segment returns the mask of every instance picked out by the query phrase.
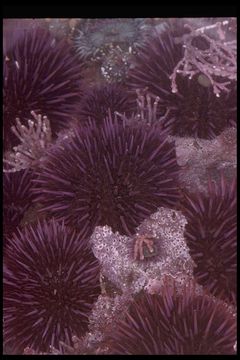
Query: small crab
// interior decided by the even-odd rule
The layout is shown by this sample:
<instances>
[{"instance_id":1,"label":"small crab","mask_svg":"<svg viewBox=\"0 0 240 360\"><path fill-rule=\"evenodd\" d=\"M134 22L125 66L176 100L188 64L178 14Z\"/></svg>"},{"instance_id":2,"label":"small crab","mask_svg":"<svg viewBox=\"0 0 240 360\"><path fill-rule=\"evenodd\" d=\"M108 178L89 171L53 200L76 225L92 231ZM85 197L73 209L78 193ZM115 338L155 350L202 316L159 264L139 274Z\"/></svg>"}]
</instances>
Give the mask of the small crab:
<instances>
[{"instance_id":1,"label":"small crab","mask_svg":"<svg viewBox=\"0 0 240 360\"><path fill-rule=\"evenodd\" d=\"M140 260L144 260L144 258L148 258L152 257L156 255L156 249L154 246L154 237L148 234L143 234L145 235L137 235L135 239L134 250L134 260L136 260L139 258Z\"/></svg>"}]
</instances>

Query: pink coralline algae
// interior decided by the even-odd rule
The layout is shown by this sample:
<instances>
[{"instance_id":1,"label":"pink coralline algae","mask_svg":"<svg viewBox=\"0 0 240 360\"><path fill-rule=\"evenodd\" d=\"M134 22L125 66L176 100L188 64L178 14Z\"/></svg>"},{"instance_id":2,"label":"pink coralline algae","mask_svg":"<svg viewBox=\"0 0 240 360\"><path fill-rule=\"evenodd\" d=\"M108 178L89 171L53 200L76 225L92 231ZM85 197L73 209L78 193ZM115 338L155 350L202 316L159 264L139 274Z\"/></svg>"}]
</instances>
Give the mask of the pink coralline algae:
<instances>
[{"instance_id":1,"label":"pink coralline algae","mask_svg":"<svg viewBox=\"0 0 240 360\"><path fill-rule=\"evenodd\" d=\"M221 92L230 92L228 87L232 81L236 81L237 69L236 57L237 45L236 40L226 41L226 35L223 26L230 22L226 20L212 25L202 27L198 29L193 29L189 24L185 24L185 29L189 31L183 35L182 40L184 51L183 58L178 63L174 69L173 73L170 77L172 82L171 86L174 93L178 91L176 80L177 75L187 76L191 79L193 76L198 75L198 81L204 86L212 85L214 94L219 98ZM216 28L216 34L218 35L218 39L213 39L206 34L207 30Z\"/></svg>"},{"instance_id":2,"label":"pink coralline algae","mask_svg":"<svg viewBox=\"0 0 240 360\"><path fill-rule=\"evenodd\" d=\"M124 292L136 293L145 288L148 284L149 280L154 278L161 279L164 274L169 274L173 277L179 278L180 282L187 278L192 276L193 266L193 262L189 254L189 251L185 242L183 234L186 223L185 217L178 211L165 208L159 208L157 212L153 214L138 227L134 236L130 237L124 236L113 232L110 227L105 226L96 228L90 240L94 254L100 262L102 267L102 274L105 276ZM153 238L155 252L152 257L146 257L146 252L143 260L138 257L134 262L136 238L147 236Z\"/></svg>"},{"instance_id":3,"label":"pink coralline algae","mask_svg":"<svg viewBox=\"0 0 240 360\"><path fill-rule=\"evenodd\" d=\"M20 119L16 118L16 126L12 126L12 131L22 143L14 147L12 152L7 152L3 161L8 165L7 169L5 166L4 172L15 172L23 169L30 168L34 168L38 166L47 149L52 143L52 135L51 130L50 123L47 117L39 115L32 111L31 114L33 119L28 119L28 127L21 123Z\"/></svg>"},{"instance_id":4,"label":"pink coralline algae","mask_svg":"<svg viewBox=\"0 0 240 360\"><path fill-rule=\"evenodd\" d=\"M211 86L211 81L207 78L206 74L199 74L192 71L191 76L175 76L175 72L180 71L177 67L184 57L185 46L174 34L173 30L170 26L166 31L154 34L143 44L135 57L134 66L130 69L127 82L132 90L148 88L148 90L151 94L159 97L159 112L165 112L167 108L170 112L166 122L171 124L171 134L178 135L183 137L190 136L207 139L211 139L217 136L227 127L236 123L236 81L232 80L228 85L228 90L221 92L218 98L214 93ZM202 42L201 38L196 37L196 46L201 46ZM186 65L184 65L184 75L188 75ZM236 73L233 65L232 72L232 77ZM231 55L232 62L234 58L234 51Z\"/></svg>"}]
</instances>

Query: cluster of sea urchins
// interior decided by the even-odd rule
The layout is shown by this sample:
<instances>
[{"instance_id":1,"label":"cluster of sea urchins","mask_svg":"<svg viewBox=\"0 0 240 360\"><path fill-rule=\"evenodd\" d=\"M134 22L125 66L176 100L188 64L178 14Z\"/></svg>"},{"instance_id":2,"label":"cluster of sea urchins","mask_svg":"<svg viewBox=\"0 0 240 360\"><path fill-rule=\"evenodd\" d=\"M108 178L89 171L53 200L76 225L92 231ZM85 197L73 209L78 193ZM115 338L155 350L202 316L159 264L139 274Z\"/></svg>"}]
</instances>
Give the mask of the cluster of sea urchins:
<instances>
[{"instance_id":1,"label":"cluster of sea urchins","mask_svg":"<svg viewBox=\"0 0 240 360\"><path fill-rule=\"evenodd\" d=\"M183 56L184 50L173 29L167 26L162 32L151 35L138 52L128 77L129 93L120 85L111 84L96 86L83 94L81 86L82 62L76 58L100 60L114 47L125 51L138 45L142 19L97 20L85 21L74 34L75 56L65 41L58 41L46 30L33 27L21 32L21 37L13 33L12 46L7 47L3 63L3 80L4 150L10 150L20 141L10 129L18 116L25 125L32 111L48 116L54 136L74 118L79 116L79 123L72 130L72 136L62 136L46 153L32 180L32 174L27 170L4 175L4 232L9 240L5 246L3 271L4 341L16 354L22 354L26 348L32 348L39 353L50 353L52 348L62 349L62 343L73 346L72 336L82 337L88 329L88 318L94 303L101 291L99 281L99 265L88 244L88 238L96 226L109 225L114 232L130 236L134 234L138 226L161 206L175 207L180 199L178 183L179 167L177 163L174 143L167 138L167 133L183 136L194 136L211 139L236 120L236 89L233 85L229 92L216 97L208 83L198 76L192 78L177 76L177 93L172 92L170 75ZM222 301L236 302L236 182L228 186L223 179L220 187L210 184L209 195L186 195L182 209L188 221L185 231L185 238L196 266L194 273L196 280L212 294L200 295L186 287L181 294L165 283L160 295L141 294L108 337L111 352L115 354L234 354L236 331L236 320ZM160 126L158 122L137 121L132 104L136 89L140 92L147 87L151 96L156 97L154 112L159 100L159 115L167 114ZM54 218L16 229L33 200L40 206L40 211ZM149 99L147 118L153 112ZM114 111L127 115L115 116Z\"/></svg>"},{"instance_id":2,"label":"cluster of sea urchins","mask_svg":"<svg viewBox=\"0 0 240 360\"><path fill-rule=\"evenodd\" d=\"M187 223L184 234L190 253L196 265L194 269L194 276L198 283L208 290L214 295L226 301L236 303L236 289L237 243L237 237L236 190L236 179L233 179L232 183L227 183L223 176L222 176L220 185L209 181L209 190L207 194L202 193L194 194L185 194L182 210L187 219Z\"/></svg>"},{"instance_id":3,"label":"cluster of sea urchins","mask_svg":"<svg viewBox=\"0 0 240 360\"><path fill-rule=\"evenodd\" d=\"M49 117L53 134L63 127L67 127L70 119L74 114L76 110L76 105L80 100L81 94L80 90L82 66L76 58L71 52L69 45L63 40L57 42L48 31L41 28L33 28L25 31L23 36L17 39L13 47L6 55L3 62L3 93L4 149L10 149L20 141L17 138L11 131L11 126L15 124L16 117L18 117L23 121L29 119L31 110Z\"/></svg>"},{"instance_id":4,"label":"cluster of sea urchins","mask_svg":"<svg viewBox=\"0 0 240 360\"><path fill-rule=\"evenodd\" d=\"M133 234L137 226L160 206L174 206L179 197L178 180L179 168L177 164L174 143L168 141L166 135L157 125L150 127L139 124L131 125L124 120L120 122L115 118L110 117L105 119L103 124L99 129L94 122L89 122L87 126L76 128L73 138L53 147L39 169L33 190L36 194L37 200L41 205L43 211L47 211L58 219L65 219L66 223L78 228L86 230L89 236L96 225L107 225L112 227L113 231L118 231L122 234Z\"/></svg>"},{"instance_id":5,"label":"cluster of sea urchins","mask_svg":"<svg viewBox=\"0 0 240 360\"><path fill-rule=\"evenodd\" d=\"M152 295L145 293L141 294L138 299L133 302L128 310L117 323L108 338L108 342L111 354L134 355L229 355L235 353L234 348L236 340L236 318L222 301L216 300L205 294L199 295L192 285L186 285L181 291L174 288L173 284L169 285L165 284L160 293Z\"/></svg>"},{"instance_id":6,"label":"cluster of sea urchins","mask_svg":"<svg viewBox=\"0 0 240 360\"><path fill-rule=\"evenodd\" d=\"M99 264L80 232L75 231L61 223L52 220L40 222L33 226L29 225L15 232L5 251L3 272L4 276L3 283L4 335L5 344L13 348L14 353L22 354L26 347L31 347L40 352L50 352L50 346L59 349L61 346L60 341L72 346L72 335L82 336L88 330L88 316L95 301L100 293L99 276Z\"/></svg>"},{"instance_id":7,"label":"cluster of sea urchins","mask_svg":"<svg viewBox=\"0 0 240 360\"><path fill-rule=\"evenodd\" d=\"M179 75L176 80L178 90L175 94L172 91L170 76L178 63L184 57L184 49L183 44L179 42L179 33L178 38L174 36L174 29L170 26L165 31L158 33L152 34L142 46L135 57L134 66L130 69L127 83L132 90L148 88L150 93L160 98L159 107L160 111L166 109L170 111L165 121L171 121L171 134L185 137L189 136L193 136L206 139L211 139L217 136L227 127L236 123L236 87L233 82L228 93L222 92L218 98L214 93L210 81L202 81L204 75L196 75L191 78ZM196 37L196 46L202 46L202 39ZM182 30L178 28L178 33Z\"/></svg>"}]
</instances>

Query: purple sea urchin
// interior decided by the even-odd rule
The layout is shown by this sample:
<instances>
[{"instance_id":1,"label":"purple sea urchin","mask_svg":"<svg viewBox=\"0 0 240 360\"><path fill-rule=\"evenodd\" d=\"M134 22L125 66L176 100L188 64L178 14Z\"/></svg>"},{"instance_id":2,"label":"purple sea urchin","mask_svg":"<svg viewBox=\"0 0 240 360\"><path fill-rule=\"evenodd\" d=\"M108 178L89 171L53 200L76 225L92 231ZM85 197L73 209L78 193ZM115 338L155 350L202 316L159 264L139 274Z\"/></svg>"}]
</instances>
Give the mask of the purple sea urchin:
<instances>
[{"instance_id":1,"label":"purple sea urchin","mask_svg":"<svg viewBox=\"0 0 240 360\"><path fill-rule=\"evenodd\" d=\"M27 123L31 111L48 116L54 134L63 127L67 127L67 123L76 109L76 104L80 99L80 86L82 66L71 53L69 45L63 41L57 42L48 31L40 28L36 28L25 32L23 37L19 38L15 45L6 55L3 65L3 93L4 137L4 146L7 150L20 141L17 138L11 131L11 126L15 124L16 116Z\"/></svg>"},{"instance_id":2,"label":"purple sea urchin","mask_svg":"<svg viewBox=\"0 0 240 360\"><path fill-rule=\"evenodd\" d=\"M94 302L100 293L99 276L99 265L91 250L87 245L81 234L52 219L49 223L45 221L32 226L27 226L14 234L6 249L4 256L3 304L4 310L4 341L8 344L14 344L14 353L22 353L25 347L31 347L38 351L49 352L50 346L57 348L61 347L59 341L72 345L72 335L82 336L88 328L88 317Z\"/></svg>"},{"instance_id":3,"label":"purple sea urchin","mask_svg":"<svg viewBox=\"0 0 240 360\"><path fill-rule=\"evenodd\" d=\"M171 76L175 68L184 55L184 48L178 38L174 37L171 27L165 31L151 36L140 49L135 57L134 66L130 69L127 83L132 90L148 88L149 92L160 98L159 106L162 111L170 110L169 119L174 119L171 123L171 133L175 135L184 136L193 136L201 138L210 139L218 135L227 127L236 122L236 88L234 82L230 86L231 91L227 93L221 93L219 98L214 94L210 82L203 79L204 75L195 75L191 79L187 76L180 76L176 77L177 92L172 92Z\"/></svg>"},{"instance_id":4,"label":"purple sea urchin","mask_svg":"<svg viewBox=\"0 0 240 360\"><path fill-rule=\"evenodd\" d=\"M75 136L69 141L62 142L60 146L54 146L38 172L38 177L35 181L34 191L44 210L49 211L55 218L62 219L73 226L92 231L96 225L109 225L114 231L118 231L122 234L133 234L136 228L143 220L160 206L174 206L179 198L178 181L178 174L179 170L176 160L174 144L168 141L165 133L156 126L133 125L129 124L124 120L120 123L115 116L114 121L111 117L104 120L103 126L98 129L94 122L90 123L85 127L75 128Z\"/></svg>"},{"instance_id":5,"label":"purple sea urchin","mask_svg":"<svg viewBox=\"0 0 240 360\"><path fill-rule=\"evenodd\" d=\"M207 355L234 354L234 346L236 339L236 320L234 316L220 300L216 301L207 295L199 295L191 288L186 287L182 293L178 293L175 289L166 284L162 289L160 295L151 295L144 293L136 300L132 304L121 320L116 324L115 329L109 336L110 350L111 354L134 355Z\"/></svg>"},{"instance_id":6,"label":"purple sea urchin","mask_svg":"<svg viewBox=\"0 0 240 360\"><path fill-rule=\"evenodd\" d=\"M109 108L113 117L116 110L120 113L125 113L126 115L130 115L133 108L130 104L129 97L127 94L126 90L122 85L118 84L108 84L106 85L98 85L86 91L81 101L79 113L80 121L86 121L90 118L96 121L97 125L102 125L103 121L109 114Z\"/></svg>"},{"instance_id":7,"label":"purple sea urchin","mask_svg":"<svg viewBox=\"0 0 240 360\"><path fill-rule=\"evenodd\" d=\"M236 227L237 223L236 214L236 179L232 180L232 184L227 184L223 177L219 186L214 183L209 184L209 194L186 194L183 203L183 211L188 221L186 226L184 235L191 255L196 265L194 272L195 279L215 296L222 298L224 300L236 302L236 248L237 244L236 233Z\"/></svg>"},{"instance_id":8,"label":"purple sea urchin","mask_svg":"<svg viewBox=\"0 0 240 360\"><path fill-rule=\"evenodd\" d=\"M29 170L23 170L18 172L10 173L3 173L3 201L4 199L3 208L3 225L4 235L10 235L16 228L20 223L23 217L25 212L31 205L34 197L31 191L31 181L33 178L33 173Z\"/></svg>"}]
</instances>

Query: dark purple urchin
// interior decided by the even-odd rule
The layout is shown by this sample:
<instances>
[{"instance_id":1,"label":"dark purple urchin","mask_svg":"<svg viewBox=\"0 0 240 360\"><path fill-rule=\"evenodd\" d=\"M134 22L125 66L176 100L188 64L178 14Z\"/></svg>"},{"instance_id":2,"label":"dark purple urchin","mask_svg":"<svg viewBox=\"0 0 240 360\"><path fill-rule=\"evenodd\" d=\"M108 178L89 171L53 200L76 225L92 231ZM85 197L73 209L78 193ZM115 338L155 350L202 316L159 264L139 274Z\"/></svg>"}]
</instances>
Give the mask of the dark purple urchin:
<instances>
[{"instance_id":1,"label":"dark purple urchin","mask_svg":"<svg viewBox=\"0 0 240 360\"><path fill-rule=\"evenodd\" d=\"M132 304L121 320L118 321L108 338L108 342L110 347L110 353L114 354L133 355L206 355L234 354L234 347L236 339L236 319L223 302L215 300L205 294L199 295L191 288L186 288L182 293L178 293L171 286L165 285L162 289L160 295L151 295L144 293L136 300Z\"/></svg>"},{"instance_id":2,"label":"dark purple urchin","mask_svg":"<svg viewBox=\"0 0 240 360\"><path fill-rule=\"evenodd\" d=\"M122 85L118 84L105 84L103 85L97 85L89 89L85 92L80 104L80 108L78 114L81 122L86 121L90 118L96 121L97 125L102 125L103 121L109 114L109 109L113 117L115 111L123 114L130 115L135 109L130 103L130 97L127 93L126 89Z\"/></svg>"},{"instance_id":3,"label":"dark purple urchin","mask_svg":"<svg viewBox=\"0 0 240 360\"><path fill-rule=\"evenodd\" d=\"M33 226L29 225L15 233L6 249L4 256L3 281L4 337L5 343L14 345L14 353L22 353L25 347L33 348L37 351L50 352L50 346L61 349L60 341L73 346L72 335L82 336L88 330L88 317L95 301L100 293L99 276L99 265L97 260L83 238L80 232L75 231L61 223L52 220L48 223L44 221Z\"/></svg>"},{"instance_id":4,"label":"dark purple urchin","mask_svg":"<svg viewBox=\"0 0 240 360\"><path fill-rule=\"evenodd\" d=\"M233 180L232 184L227 184L222 176L220 186L213 183L209 183L209 190L208 194L185 194L185 198L183 201L183 210L188 222L185 228L184 235L191 255L196 265L194 269L194 276L198 283L202 285L214 295L224 300L236 302L236 285L237 239L236 228L237 224L236 203L236 179Z\"/></svg>"},{"instance_id":5,"label":"dark purple urchin","mask_svg":"<svg viewBox=\"0 0 240 360\"><path fill-rule=\"evenodd\" d=\"M160 206L174 206L179 198L178 179L179 168L177 164L174 144L168 141L165 134L156 126L127 125L125 120L119 121L110 117L106 119L99 129L93 121L84 127L75 128L75 136L70 140L63 141L60 145L52 148L38 172L38 177L35 181L34 191L37 196L37 200L42 206L43 211L47 211L53 216L59 219L64 219L67 223L87 230L90 235L96 225L108 225L115 231L129 235L134 233L137 226Z\"/></svg>"},{"instance_id":6,"label":"dark purple urchin","mask_svg":"<svg viewBox=\"0 0 240 360\"><path fill-rule=\"evenodd\" d=\"M71 117L76 112L76 105L79 101L81 96L80 92L81 74L82 66L73 54L71 53L69 45L63 41L57 42L48 31L40 28L25 30L24 36L20 37L11 50L7 53L3 63L3 94L4 138L4 148L9 149L20 141L11 131L11 126L15 124L16 117L19 117L26 125L27 121L30 117L30 111L47 115L50 121L53 133L64 127L67 127Z\"/></svg>"},{"instance_id":7,"label":"dark purple urchin","mask_svg":"<svg viewBox=\"0 0 240 360\"><path fill-rule=\"evenodd\" d=\"M148 86L148 91L154 95L160 97L159 106L160 112L164 113L168 109L170 110L168 119L171 124L171 134L185 137L192 136L207 139L213 138L220 134L225 128L236 122L236 86L232 83L229 93L221 92L220 97L216 97L213 91L210 81L202 74L196 75L191 79L187 76L177 75L176 82L178 90L175 94L172 92L170 76L178 63L183 57L184 53L184 49L178 38L173 35L172 28L170 27L166 31L150 36L138 52L135 58L134 64L129 72L127 83L131 90L142 89ZM202 46L202 38L195 38L196 46ZM178 37L182 35L181 29L179 25L179 33Z\"/></svg>"},{"instance_id":8,"label":"dark purple urchin","mask_svg":"<svg viewBox=\"0 0 240 360\"><path fill-rule=\"evenodd\" d=\"M16 172L10 173L3 173L3 227L4 237L10 235L16 228L20 223L26 211L31 205L34 197L31 191L32 186L31 181L33 178L33 173L28 169Z\"/></svg>"}]
</instances>

